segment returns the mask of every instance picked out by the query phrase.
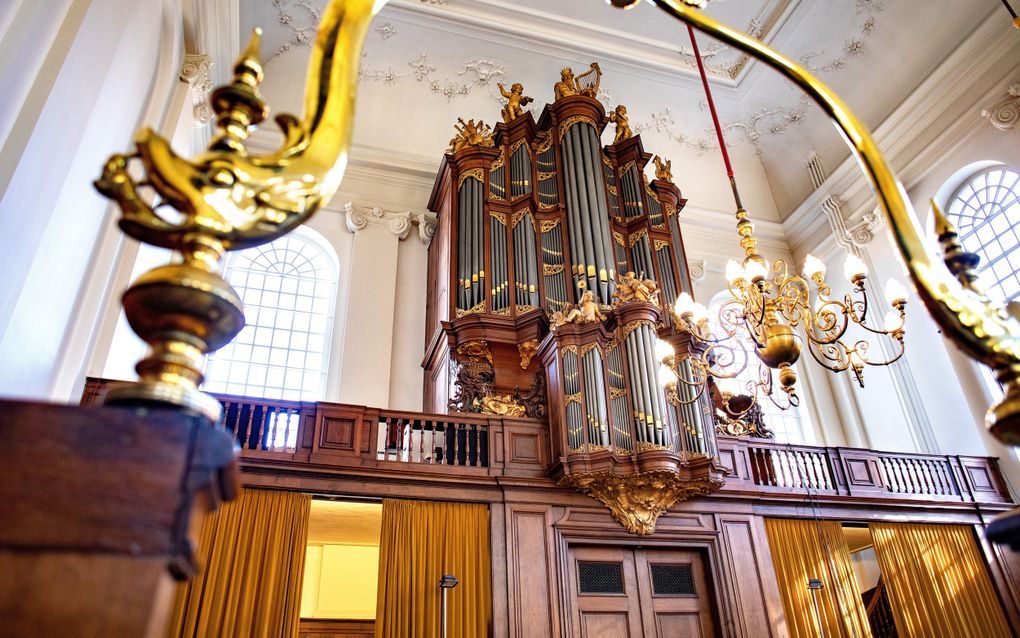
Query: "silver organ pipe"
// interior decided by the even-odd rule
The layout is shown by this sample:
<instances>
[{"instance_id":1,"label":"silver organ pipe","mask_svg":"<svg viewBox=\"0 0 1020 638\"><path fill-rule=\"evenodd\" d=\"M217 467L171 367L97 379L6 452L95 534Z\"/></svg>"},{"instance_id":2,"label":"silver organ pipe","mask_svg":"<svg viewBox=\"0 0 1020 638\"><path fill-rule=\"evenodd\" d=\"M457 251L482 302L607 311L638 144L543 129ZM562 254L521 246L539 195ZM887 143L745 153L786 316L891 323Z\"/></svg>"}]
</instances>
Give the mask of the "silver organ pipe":
<instances>
[{"instance_id":1,"label":"silver organ pipe","mask_svg":"<svg viewBox=\"0 0 1020 638\"><path fill-rule=\"evenodd\" d=\"M483 189L481 181L472 176L461 181L458 197L458 248L457 257L458 287L457 304L458 314L480 311L479 304L484 304L484 247L482 233L483 201Z\"/></svg>"},{"instance_id":2,"label":"silver organ pipe","mask_svg":"<svg viewBox=\"0 0 1020 638\"><path fill-rule=\"evenodd\" d=\"M623 206L625 217L630 218L637 217L644 214L644 208L642 200L642 185L636 165L630 163L624 170L621 175L621 189L623 200Z\"/></svg>"},{"instance_id":3,"label":"silver organ pipe","mask_svg":"<svg viewBox=\"0 0 1020 638\"><path fill-rule=\"evenodd\" d=\"M511 199L515 200L531 193L532 165L530 151L525 141L521 140L515 144L511 151L510 175L511 177Z\"/></svg>"},{"instance_id":4,"label":"silver organ pipe","mask_svg":"<svg viewBox=\"0 0 1020 638\"><path fill-rule=\"evenodd\" d=\"M584 442L579 369L579 360L576 346L569 346L564 349L563 356L563 388L567 426L568 447L572 450L580 449Z\"/></svg>"},{"instance_id":5,"label":"silver organ pipe","mask_svg":"<svg viewBox=\"0 0 1020 638\"><path fill-rule=\"evenodd\" d=\"M567 228L571 241L571 259L575 285L580 290L591 289L600 303L609 304L615 283L615 268L609 257L612 253L611 240L599 141L594 129L589 123L582 121L569 126L561 141L561 149L565 174L564 179L566 190Z\"/></svg>"}]
</instances>

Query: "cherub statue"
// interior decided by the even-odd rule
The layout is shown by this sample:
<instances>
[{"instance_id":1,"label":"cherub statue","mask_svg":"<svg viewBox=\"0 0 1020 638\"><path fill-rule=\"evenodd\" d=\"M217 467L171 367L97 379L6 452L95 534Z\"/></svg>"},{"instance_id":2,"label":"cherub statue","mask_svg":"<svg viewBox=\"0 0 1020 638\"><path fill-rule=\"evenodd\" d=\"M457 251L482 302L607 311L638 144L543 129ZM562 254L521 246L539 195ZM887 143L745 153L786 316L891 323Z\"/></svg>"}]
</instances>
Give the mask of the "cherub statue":
<instances>
[{"instance_id":1,"label":"cherub statue","mask_svg":"<svg viewBox=\"0 0 1020 638\"><path fill-rule=\"evenodd\" d=\"M582 296L576 307L569 308L564 311L558 311L552 314L551 322L554 329L569 323L576 323L580 324L591 323L595 323L606 319L594 297L593 291L587 290Z\"/></svg>"},{"instance_id":2,"label":"cherub statue","mask_svg":"<svg viewBox=\"0 0 1020 638\"><path fill-rule=\"evenodd\" d=\"M561 71L561 81L555 84L554 89L554 96L557 101L561 98L578 94L578 90L575 83L572 69L568 67L564 67Z\"/></svg>"},{"instance_id":3,"label":"cherub statue","mask_svg":"<svg viewBox=\"0 0 1020 638\"><path fill-rule=\"evenodd\" d=\"M633 301L637 301L658 304L659 287L654 280L644 278L642 272L642 277L638 277L631 271L624 274L618 274L618 281L614 293L614 300L617 305Z\"/></svg>"},{"instance_id":4,"label":"cherub statue","mask_svg":"<svg viewBox=\"0 0 1020 638\"><path fill-rule=\"evenodd\" d=\"M458 118L458 123L455 127L456 135L450 140L448 153L453 153L469 146L473 146L494 147L494 142L492 138L493 134L491 127L480 120L476 123L472 118L466 122L462 118Z\"/></svg>"},{"instance_id":5,"label":"cherub statue","mask_svg":"<svg viewBox=\"0 0 1020 638\"><path fill-rule=\"evenodd\" d=\"M507 92L502 84L498 83L497 85L502 96L508 100L501 112L504 123L509 123L523 114L523 107L532 102L533 98L523 95L523 86L519 83L513 83L509 92Z\"/></svg>"},{"instance_id":6,"label":"cherub statue","mask_svg":"<svg viewBox=\"0 0 1020 638\"><path fill-rule=\"evenodd\" d=\"M616 131L613 144L616 144L634 136L629 125L629 119L627 115L627 108L623 105L618 105L615 110L609 117L610 121L616 124Z\"/></svg>"},{"instance_id":7,"label":"cherub statue","mask_svg":"<svg viewBox=\"0 0 1020 638\"><path fill-rule=\"evenodd\" d=\"M657 180L662 180L672 182L673 178L671 172L671 160L665 160L665 162L661 156L655 156L654 161L656 167L655 172L655 176Z\"/></svg>"}]
</instances>

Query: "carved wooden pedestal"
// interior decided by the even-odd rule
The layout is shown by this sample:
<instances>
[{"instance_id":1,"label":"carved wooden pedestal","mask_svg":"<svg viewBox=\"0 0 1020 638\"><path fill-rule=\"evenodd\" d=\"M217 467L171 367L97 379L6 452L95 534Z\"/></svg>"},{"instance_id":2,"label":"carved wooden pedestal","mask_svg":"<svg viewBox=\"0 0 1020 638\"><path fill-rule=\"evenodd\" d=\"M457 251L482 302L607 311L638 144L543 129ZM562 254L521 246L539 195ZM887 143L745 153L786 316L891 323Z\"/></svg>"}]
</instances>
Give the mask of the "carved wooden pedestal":
<instances>
[{"instance_id":1,"label":"carved wooden pedestal","mask_svg":"<svg viewBox=\"0 0 1020 638\"><path fill-rule=\"evenodd\" d=\"M0 634L5 636L162 637L174 589L173 577L186 578L195 572L191 545L205 515L236 494L237 480L232 438L204 419L173 411L120 408L87 408L0 401L0 502L3 513L0 528Z\"/></svg>"}]
</instances>

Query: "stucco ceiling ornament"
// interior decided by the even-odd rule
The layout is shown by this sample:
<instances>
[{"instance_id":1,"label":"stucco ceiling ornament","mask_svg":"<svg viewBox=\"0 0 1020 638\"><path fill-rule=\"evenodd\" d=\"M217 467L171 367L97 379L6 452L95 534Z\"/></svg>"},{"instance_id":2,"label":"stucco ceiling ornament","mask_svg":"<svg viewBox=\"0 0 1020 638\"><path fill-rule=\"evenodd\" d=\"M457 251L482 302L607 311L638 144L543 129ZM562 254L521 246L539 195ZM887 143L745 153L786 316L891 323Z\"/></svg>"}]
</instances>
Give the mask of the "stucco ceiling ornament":
<instances>
[{"instance_id":1,"label":"stucco ceiling ornament","mask_svg":"<svg viewBox=\"0 0 1020 638\"><path fill-rule=\"evenodd\" d=\"M1015 129L1020 119L1020 82L1009 87L1007 94L992 104L982 109L981 115L986 118L999 130L1006 131Z\"/></svg>"},{"instance_id":2,"label":"stucco ceiling ornament","mask_svg":"<svg viewBox=\"0 0 1020 638\"><path fill-rule=\"evenodd\" d=\"M739 132L745 142L757 148L755 155L760 157L761 151L759 144L764 137L781 135L792 127L805 122L809 101L802 96L795 105L789 106L762 107L746 118L727 122L722 126L725 132ZM797 61L812 73L834 72L845 68L852 58L859 57L867 50L867 41L877 28L877 16L884 8L883 0L857 0L856 12L864 18L855 32L845 41L839 54L822 62L817 61L826 54L822 51L810 51ZM678 130L676 120L667 106L664 111L652 114L647 118L631 126L638 133L652 129L664 134L676 143L694 150L700 155L718 148L709 132L697 138ZM714 43L701 53L707 69L718 75L735 79L747 58L742 55L740 61L726 65L713 66L706 61L730 49L723 44ZM747 26L747 32L753 37L761 37L763 30L763 24L756 18ZM679 53L684 64L695 66L693 54L684 48Z\"/></svg>"},{"instance_id":3,"label":"stucco ceiling ornament","mask_svg":"<svg viewBox=\"0 0 1020 638\"><path fill-rule=\"evenodd\" d=\"M479 87L495 87L497 83L505 81L507 74L504 66L493 60L477 58L470 59L464 63L461 69L455 72L455 77L439 77L437 68L432 65L428 52L423 52L406 62L410 69L405 71L398 71L392 67L380 68L373 68L363 65L359 73L359 79L384 83L388 85L393 85L404 79L412 78L418 82L428 83L431 92L445 96L449 101L458 96L466 96ZM495 97L495 91L489 91Z\"/></svg>"}]
</instances>

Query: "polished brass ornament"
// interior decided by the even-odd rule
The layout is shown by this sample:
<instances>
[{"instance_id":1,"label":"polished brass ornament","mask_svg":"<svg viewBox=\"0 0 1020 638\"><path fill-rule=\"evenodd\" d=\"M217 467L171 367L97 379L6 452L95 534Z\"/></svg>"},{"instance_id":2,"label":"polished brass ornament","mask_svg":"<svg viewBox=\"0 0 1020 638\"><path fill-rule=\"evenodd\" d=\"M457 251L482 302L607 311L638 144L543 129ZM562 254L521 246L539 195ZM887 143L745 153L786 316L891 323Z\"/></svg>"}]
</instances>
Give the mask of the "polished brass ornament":
<instances>
[{"instance_id":1,"label":"polished brass ornament","mask_svg":"<svg viewBox=\"0 0 1020 638\"><path fill-rule=\"evenodd\" d=\"M124 311L133 330L150 345L147 357L136 365L141 381L110 390L106 403L152 403L178 406L217 419L221 411L218 401L200 391L206 355L228 343L245 326L240 297L217 272L225 251L253 247L276 239L304 222L336 192L345 169L352 128L358 65L363 38L378 3L373 0L332 0L322 14L319 31L311 53L303 119L284 114L275 118L286 138L279 150L264 156L251 156L244 145L252 129L266 118L269 112L257 90L264 73L258 54L260 31L256 30L249 45L234 66L234 81L213 91L211 99L219 130L206 152L189 161L175 154L168 141L147 127L137 134L133 153L113 155L106 163L95 188L118 204L122 214L119 225L126 234L142 242L176 251L181 261L154 269L138 278L123 295ZM136 180L131 171L134 163L140 164L145 177ZM166 207L176 210L176 214L163 214Z\"/></svg>"}]
</instances>

